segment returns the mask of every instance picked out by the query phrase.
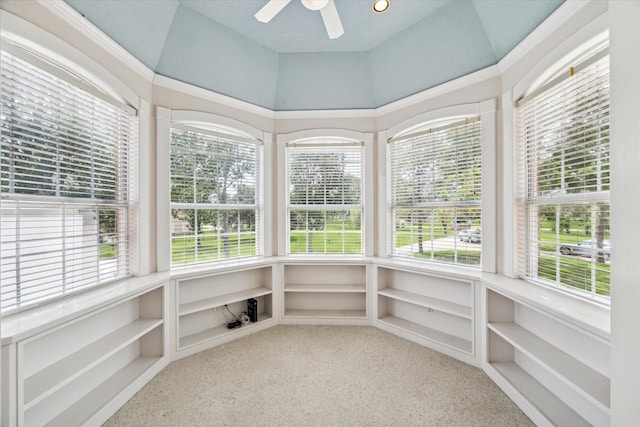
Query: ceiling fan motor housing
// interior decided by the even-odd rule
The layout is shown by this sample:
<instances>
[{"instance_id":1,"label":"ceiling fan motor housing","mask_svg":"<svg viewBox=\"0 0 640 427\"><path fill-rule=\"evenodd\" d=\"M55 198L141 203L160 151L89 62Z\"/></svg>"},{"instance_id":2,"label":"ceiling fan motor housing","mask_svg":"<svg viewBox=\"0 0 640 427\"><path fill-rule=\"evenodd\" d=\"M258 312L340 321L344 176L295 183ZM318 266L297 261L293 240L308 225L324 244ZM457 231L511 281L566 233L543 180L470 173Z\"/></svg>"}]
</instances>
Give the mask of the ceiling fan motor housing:
<instances>
[{"instance_id":1,"label":"ceiling fan motor housing","mask_svg":"<svg viewBox=\"0 0 640 427\"><path fill-rule=\"evenodd\" d=\"M319 10L323 9L327 4L329 0L301 0L301 2L307 9L316 11Z\"/></svg>"}]
</instances>

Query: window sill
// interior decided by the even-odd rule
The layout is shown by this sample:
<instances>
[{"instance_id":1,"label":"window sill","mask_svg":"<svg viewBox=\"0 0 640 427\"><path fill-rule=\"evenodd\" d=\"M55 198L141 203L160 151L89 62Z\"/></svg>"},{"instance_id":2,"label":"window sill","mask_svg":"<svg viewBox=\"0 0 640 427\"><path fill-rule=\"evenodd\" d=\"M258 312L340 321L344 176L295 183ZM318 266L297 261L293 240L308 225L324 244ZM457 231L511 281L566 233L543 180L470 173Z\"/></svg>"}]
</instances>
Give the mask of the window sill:
<instances>
[{"instance_id":1,"label":"window sill","mask_svg":"<svg viewBox=\"0 0 640 427\"><path fill-rule=\"evenodd\" d=\"M611 328L610 308L602 305L569 295L553 289L527 282L523 280L506 277L499 274L482 273L481 279L484 284L509 297L522 302L532 307L556 317L572 325L590 332L599 337L609 341Z\"/></svg>"},{"instance_id":2,"label":"window sill","mask_svg":"<svg viewBox=\"0 0 640 427\"><path fill-rule=\"evenodd\" d=\"M214 273L223 273L227 271L232 271L244 268L257 268L278 263L297 264L317 264L334 265L360 263L399 268L425 273L429 273L468 280L480 280L481 274L480 270L471 267L422 262L412 262L408 260L391 258L369 257L358 255L331 254L325 255L305 255L295 255L248 258L223 262L209 263L173 268L170 274L172 279L182 279Z\"/></svg>"},{"instance_id":3,"label":"window sill","mask_svg":"<svg viewBox=\"0 0 640 427\"><path fill-rule=\"evenodd\" d=\"M414 271L439 275L443 275L449 277L471 280L480 280L481 272L479 268L475 268L459 265L451 265L431 262L419 261L411 261L407 259L395 258L374 258L377 265L382 266L401 268Z\"/></svg>"},{"instance_id":4,"label":"window sill","mask_svg":"<svg viewBox=\"0 0 640 427\"><path fill-rule=\"evenodd\" d=\"M122 300L168 281L169 277L169 272L161 272L137 277L131 277L81 293L37 306L2 318L1 327L1 345L10 344L24 339L99 309L117 301Z\"/></svg>"},{"instance_id":5,"label":"window sill","mask_svg":"<svg viewBox=\"0 0 640 427\"><path fill-rule=\"evenodd\" d=\"M336 254L291 254L293 255L282 256L277 258L278 262L290 263L325 264L334 264L357 263L369 263L377 258L366 257L362 255Z\"/></svg>"},{"instance_id":6,"label":"window sill","mask_svg":"<svg viewBox=\"0 0 640 427\"><path fill-rule=\"evenodd\" d=\"M230 260L188 265L187 266L173 267L170 272L171 279L181 279L204 275L211 273L222 273L227 271L236 270L244 268L250 268L273 265L277 260L277 257L252 257Z\"/></svg>"}]
</instances>

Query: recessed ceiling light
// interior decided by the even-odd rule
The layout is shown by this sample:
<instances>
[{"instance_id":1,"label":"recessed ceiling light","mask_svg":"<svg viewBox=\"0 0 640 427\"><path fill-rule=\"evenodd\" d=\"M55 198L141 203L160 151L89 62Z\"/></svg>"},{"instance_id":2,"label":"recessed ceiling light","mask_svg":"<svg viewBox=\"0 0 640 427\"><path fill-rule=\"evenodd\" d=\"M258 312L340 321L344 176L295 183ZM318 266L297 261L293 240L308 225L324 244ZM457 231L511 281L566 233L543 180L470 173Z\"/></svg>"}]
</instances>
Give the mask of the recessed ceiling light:
<instances>
[{"instance_id":1,"label":"recessed ceiling light","mask_svg":"<svg viewBox=\"0 0 640 427\"><path fill-rule=\"evenodd\" d=\"M372 6L374 12L378 13L382 13L386 11L387 11L390 6L390 1L388 0L374 0Z\"/></svg>"}]
</instances>

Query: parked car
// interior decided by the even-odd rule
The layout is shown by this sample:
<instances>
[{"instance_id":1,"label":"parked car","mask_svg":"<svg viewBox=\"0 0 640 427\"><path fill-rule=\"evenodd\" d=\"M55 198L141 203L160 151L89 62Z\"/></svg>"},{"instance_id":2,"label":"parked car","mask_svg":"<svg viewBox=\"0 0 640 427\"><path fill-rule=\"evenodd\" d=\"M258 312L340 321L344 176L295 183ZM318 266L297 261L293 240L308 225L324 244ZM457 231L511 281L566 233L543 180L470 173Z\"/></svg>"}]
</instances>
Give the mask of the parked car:
<instances>
[{"instance_id":1,"label":"parked car","mask_svg":"<svg viewBox=\"0 0 640 427\"><path fill-rule=\"evenodd\" d=\"M603 252L606 259L610 258L611 245L609 241L603 241L602 249L597 249L597 242L593 240L586 240L575 244L565 244L560 247L560 252L565 255L573 255L591 257L593 253L595 256L599 252Z\"/></svg>"},{"instance_id":2,"label":"parked car","mask_svg":"<svg viewBox=\"0 0 640 427\"><path fill-rule=\"evenodd\" d=\"M458 234L460 242L461 241L472 243L481 243L481 235L478 231L469 229L464 229L466 230L461 230Z\"/></svg>"}]
</instances>

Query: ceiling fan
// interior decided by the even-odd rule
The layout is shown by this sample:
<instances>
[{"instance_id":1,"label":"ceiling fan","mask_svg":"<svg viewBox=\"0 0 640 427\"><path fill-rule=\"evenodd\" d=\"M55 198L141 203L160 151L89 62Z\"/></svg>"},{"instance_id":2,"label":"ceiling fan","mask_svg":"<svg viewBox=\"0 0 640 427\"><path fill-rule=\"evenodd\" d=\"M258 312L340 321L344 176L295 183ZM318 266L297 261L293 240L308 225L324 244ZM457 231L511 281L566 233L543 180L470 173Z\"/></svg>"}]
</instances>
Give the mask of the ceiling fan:
<instances>
[{"instance_id":1,"label":"ceiling fan","mask_svg":"<svg viewBox=\"0 0 640 427\"><path fill-rule=\"evenodd\" d=\"M315 11L319 10L326 28L329 38L334 39L338 38L344 34L344 31L335 5L334 0L300 0L305 8ZM259 22L267 23L272 19L286 6L292 1L290 0L270 0L254 15Z\"/></svg>"}]
</instances>

